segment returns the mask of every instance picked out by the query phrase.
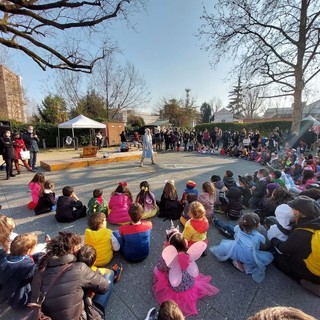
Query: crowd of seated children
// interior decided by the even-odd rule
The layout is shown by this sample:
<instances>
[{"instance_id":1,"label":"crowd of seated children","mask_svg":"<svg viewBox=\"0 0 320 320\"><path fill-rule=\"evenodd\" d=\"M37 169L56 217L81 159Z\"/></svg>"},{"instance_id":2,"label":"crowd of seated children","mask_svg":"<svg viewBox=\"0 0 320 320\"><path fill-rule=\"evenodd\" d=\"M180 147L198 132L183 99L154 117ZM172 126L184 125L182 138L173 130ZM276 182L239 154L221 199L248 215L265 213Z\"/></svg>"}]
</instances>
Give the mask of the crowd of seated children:
<instances>
[{"instance_id":1,"label":"crowd of seated children","mask_svg":"<svg viewBox=\"0 0 320 320\"><path fill-rule=\"evenodd\" d=\"M109 209L110 211L108 217L108 222L112 224L126 224L130 223L130 219L128 211L132 203L132 196L130 191L127 186L127 182L119 182L118 186L112 194L109 203Z\"/></svg>"},{"instance_id":2,"label":"crowd of seated children","mask_svg":"<svg viewBox=\"0 0 320 320\"><path fill-rule=\"evenodd\" d=\"M108 202L104 199L103 194L103 190L101 189L94 189L93 192L93 197L89 200L88 205L88 214L89 216L94 213L100 212L105 213L106 216L108 216Z\"/></svg>"},{"instance_id":3,"label":"crowd of seated children","mask_svg":"<svg viewBox=\"0 0 320 320\"><path fill-rule=\"evenodd\" d=\"M65 186L62 190L62 196L58 196L57 205L55 217L58 222L72 222L78 219L86 216L87 207L81 202L75 193L73 187L69 186Z\"/></svg>"},{"instance_id":4,"label":"crowd of seated children","mask_svg":"<svg viewBox=\"0 0 320 320\"><path fill-rule=\"evenodd\" d=\"M129 215L131 220L130 224L121 226L120 225L119 230L114 232L115 237L117 238L120 244L120 250L122 254L127 261L134 262L139 262L143 260L148 256L150 248L150 239L152 227L152 223L149 221L142 221L143 211L142 206L138 203L132 203L129 209Z\"/></svg>"},{"instance_id":5,"label":"crowd of seated children","mask_svg":"<svg viewBox=\"0 0 320 320\"><path fill-rule=\"evenodd\" d=\"M159 208L156 203L156 199L153 193L151 192L150 187L148 181L142 181L140 184L140 191L137 196L136 198L136 202L141 204L143 208L144 212L142 218L143 219L145 219L153 217L158 213L159 209Z\"/></svg>"}]
</instances>

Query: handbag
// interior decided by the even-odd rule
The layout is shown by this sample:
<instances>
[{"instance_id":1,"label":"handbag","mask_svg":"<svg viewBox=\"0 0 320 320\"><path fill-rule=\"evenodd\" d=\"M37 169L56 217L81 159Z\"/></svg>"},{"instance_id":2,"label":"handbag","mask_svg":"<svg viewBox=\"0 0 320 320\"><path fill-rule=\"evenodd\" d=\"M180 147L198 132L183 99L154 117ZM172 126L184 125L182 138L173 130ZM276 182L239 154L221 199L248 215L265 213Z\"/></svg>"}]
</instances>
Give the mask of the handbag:
<instances>
[{"instance_id":1,"label":"handbag","mask_svg":"<svg viewBox=\"0 0 320 320\"><path fill-rule=\"evenodd\" d=\"M28 150L21 150L20 153L21 160L29 160L30 158L30 151Z\"/></svg>"},{"instance_id":2,"label":"handbag","mask_svg":"<svg viewBox=\"0 0 320 320\"><path fill-rule=\"evenodd\" d=\"M43 303L45 299L47 294L52 288L58 280L62 275L64 273L72 267L72 265L66 265L54 278L50 283L46 291L42 293L41 289L44 271L40 273L41 280L40 278L41 284L39 288L38 296L36 302L37 303L28 303L27 308L30 308L25 316L20 319L23 320L51 320L51 318L50 317L45 315L41 309Z\"/></svg>"}]
</instances>

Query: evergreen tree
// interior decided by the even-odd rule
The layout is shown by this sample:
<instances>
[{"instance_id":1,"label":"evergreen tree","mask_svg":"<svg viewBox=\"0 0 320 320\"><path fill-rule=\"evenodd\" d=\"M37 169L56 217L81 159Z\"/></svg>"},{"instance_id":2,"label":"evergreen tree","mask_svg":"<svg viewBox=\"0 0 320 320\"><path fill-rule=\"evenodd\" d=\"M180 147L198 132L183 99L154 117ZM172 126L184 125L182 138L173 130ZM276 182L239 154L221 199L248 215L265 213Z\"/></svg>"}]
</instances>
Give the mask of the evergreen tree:
<instances>
[{"instance_id":1,"label":"evergreen tree","mask_svg":"<svg viewBox=\"0 0 320 320\"><path fill-rule=\"evenodd\" d=\"M228 110L232 112L235 116L240 117L243 115L244 108L243 103L243 89L240 76L239 75L237 85L233 87L233 90L229 92L229 103L227 107Z\"/></svg>"},{"instance_id":2,"label":"evergreen tree","mask_svg":"<svg viewBox=\"0 0 320 320\"><path fill-rule=\"evenodd\" d=\"M57 95L51 96L53 95L47 95L42 102L42 106L37 106L37 113L33 115L36 121L48 123L57 124L64 122L67 120L67 108L65 100L61 97Z\"/></svg>"},{"instance_id":3,"label":"evergreen tree","mask_svg":"<svg viewBox=\"0 0 320 320\"><path fill-rule=\"evenodd\" d=\"M210 104L206 102L205 102L201 105L200 110L201 122L204 123L209 123L211 120L213 115L212 108Z\"/></svg>"}]
</instances>

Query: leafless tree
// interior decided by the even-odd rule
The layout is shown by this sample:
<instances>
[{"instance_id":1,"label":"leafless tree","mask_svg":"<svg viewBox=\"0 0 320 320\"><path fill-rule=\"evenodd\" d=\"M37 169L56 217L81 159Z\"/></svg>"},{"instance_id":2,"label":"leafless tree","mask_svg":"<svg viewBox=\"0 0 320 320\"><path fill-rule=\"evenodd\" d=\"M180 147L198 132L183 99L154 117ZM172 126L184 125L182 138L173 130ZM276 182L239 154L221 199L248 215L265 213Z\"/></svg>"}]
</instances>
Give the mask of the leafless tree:
<instances>
[{"instance_id":1,"label":"leafless tree","mask_svg":"<svg viewBox=\"0 0 320 320\"><path fill-rule=\"evenodd\" d=\"M0 44L6 47L17 50L25 54L35 61L42 69L51 68L66 69L87 72L91 72L94 63L105 56L113 48L105 37L108 23L116 19L127 19L129 14L142 8L145 0L27 0L0 0L0 11L3 15L0 19Z\"/></svg>"},{"instance_id":2,"label":"leafless tree","mask_svg":"<svg viewBox=\"0 0 320 320\"><path fill-rule=\"evenodd\" d=\"M203 46L209 52L213 63L218 63L221 57L229 56L238 58L238 64L242 77L246 76L245 82L249 82L259 86L268 86L271 96L275 97L292 96L294 101L294 108L292 128L292 132L298 133L302 112L302 94L305 87L320 73L319 60L320 52L319 48L320 42L319 32L320 22L319 0L232 0L218 0L211 15L205 7L203 17L204 22L200 30L200 37L206 41Z\"/></svg>"},{"instance_id":3,"label":"leafless tree","mask_svg":"<svg viewBox=\"0 0 320 320\"><path fill-rule=\"evenodd\" d=\"M263 105L264 100L259 97L263 95L263 91L261 87L257 87L259 88L244 88L243 95L243 108L244 116L249 118L253 118L260 112Z\"/></svg>"},{"instance_id":4,"label":"leafless tree","mask_svg":"<svg viewBox=\"0 0 320 320\"><path fill-rule=\"evenodd\" d=\"M209 102L209 103L212 109L213 113L214 114L223 108L223 104L221 99L216 97L212 98Z\"/></svg>"},{"instance_id":5,"label":"leafless tree","mask_svg":"<svg viewBox=\"0 0 320 320\"><path fill-rule=\"evenodd\" d=\"M92 81L91 85L105 100L105 105L107 112L108 119L113 119L117 114L123 110L136 109L142 109L147 106L147 105L150 100L150 93L144 79L132 63L128 62L123 66L119 64L115 61L114 54L109 54L104 59L99 61L93 70Z\"/></svg>"}]
</instances>

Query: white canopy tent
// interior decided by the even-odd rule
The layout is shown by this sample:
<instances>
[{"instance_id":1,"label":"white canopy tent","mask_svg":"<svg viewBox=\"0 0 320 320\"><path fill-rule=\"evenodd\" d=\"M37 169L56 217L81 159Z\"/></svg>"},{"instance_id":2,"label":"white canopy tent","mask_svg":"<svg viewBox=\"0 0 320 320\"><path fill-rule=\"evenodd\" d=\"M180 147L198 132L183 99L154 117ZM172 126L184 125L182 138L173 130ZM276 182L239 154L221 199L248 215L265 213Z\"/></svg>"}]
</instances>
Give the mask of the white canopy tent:
<instances>
[{"instance_id":1,"label":"white canopy tent","mask_svg":"<svg viewBox=\"0 0 320 320\"><path fill-rule=\"evenodd\" d=\"M59 124L58 125L58 140L60 145L60 129L72 129L72 136L74 139L74 129L84 128L93 129L101 129L106 128L106 125L102 123L93 120L83 115L80 115L66 122Z\"/></svg>"}]
</instances>

